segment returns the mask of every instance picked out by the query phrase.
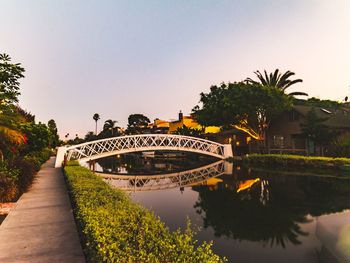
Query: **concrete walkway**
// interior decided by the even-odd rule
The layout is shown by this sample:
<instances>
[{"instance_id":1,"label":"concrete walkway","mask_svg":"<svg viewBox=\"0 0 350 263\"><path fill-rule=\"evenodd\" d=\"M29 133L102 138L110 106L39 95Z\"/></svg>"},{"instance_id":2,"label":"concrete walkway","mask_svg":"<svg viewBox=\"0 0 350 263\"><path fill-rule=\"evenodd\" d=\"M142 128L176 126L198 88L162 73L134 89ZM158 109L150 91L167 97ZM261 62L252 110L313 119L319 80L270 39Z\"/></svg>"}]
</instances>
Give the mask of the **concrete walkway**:
<instances>
[{"instance_id":1,"label":"concrete walkway","mask_svg":"<svg viewBox=\"0 0 350 263\"><path fill-rule=\"evenodd\" d=\"M85 262L85 260L73 216L70 202L62 172L60 168L53 168L56 159L52 158L42 166L31 189L26 193L22 195L14 209L10 213L0 227L0 262Z\"/></svg>"}]
</instances>

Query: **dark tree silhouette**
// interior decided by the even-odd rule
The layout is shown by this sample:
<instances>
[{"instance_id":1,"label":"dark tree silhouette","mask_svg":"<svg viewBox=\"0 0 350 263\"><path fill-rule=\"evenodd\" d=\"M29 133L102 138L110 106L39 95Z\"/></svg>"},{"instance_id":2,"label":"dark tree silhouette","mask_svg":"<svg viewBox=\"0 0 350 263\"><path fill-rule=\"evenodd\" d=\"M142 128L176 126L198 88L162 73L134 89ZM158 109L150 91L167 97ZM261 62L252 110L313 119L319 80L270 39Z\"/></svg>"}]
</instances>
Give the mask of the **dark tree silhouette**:
<instances>
[{"instance_id":1,"label":"dark tree silhouette","mask_svg":"<svg viewBox=\"0 0 350 263\"><path fill-rule=\"evenodd\" d=\"M96 125L95 126L95 133L97 136L97 123L100 118L100 115L97 113L96 112L93 116L93 120L94 120Z\"/></svg>"}]
</instances>

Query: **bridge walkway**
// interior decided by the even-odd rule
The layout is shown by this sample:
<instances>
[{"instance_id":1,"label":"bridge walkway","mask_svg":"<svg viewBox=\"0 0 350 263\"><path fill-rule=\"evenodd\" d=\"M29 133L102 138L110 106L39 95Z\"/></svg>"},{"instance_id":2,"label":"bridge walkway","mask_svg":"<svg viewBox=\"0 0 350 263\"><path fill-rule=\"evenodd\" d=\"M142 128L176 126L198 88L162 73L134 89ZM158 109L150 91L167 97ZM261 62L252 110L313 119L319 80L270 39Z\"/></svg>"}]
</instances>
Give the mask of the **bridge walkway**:
<instances>
[{"instance_id":1,"label":"bridge walkway","mask_svg":"<svg viewBox=\"0 0 350 263\"><path fill-rule=\"evenodd\" d=\"M54 167L55 158L52 158L44 164L39 172L33 185L29 191L21 196L16 205L0 226L0 262L85 262L85 260L76 227L69 198L61 169Z\"/></svg>"}]
</instances>

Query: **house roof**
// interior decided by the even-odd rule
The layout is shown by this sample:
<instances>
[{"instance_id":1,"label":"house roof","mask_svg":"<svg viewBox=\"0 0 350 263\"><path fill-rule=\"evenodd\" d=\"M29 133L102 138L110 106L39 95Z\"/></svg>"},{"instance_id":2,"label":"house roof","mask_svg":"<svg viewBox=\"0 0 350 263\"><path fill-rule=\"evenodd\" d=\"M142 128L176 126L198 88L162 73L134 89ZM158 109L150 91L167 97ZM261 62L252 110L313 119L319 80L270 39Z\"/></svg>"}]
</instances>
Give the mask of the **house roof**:
<instances>
[{"instance_id":1,"label":"house roof","mask_svg":"<svg viewBox=\"0 0 350 263\"><path fill-rule=\"evenodd\" d=\"M317 107L301 105L296 105L292 108L299 113L304 116L306 116L309 111L313 108L315 112L318 117L326 119L324 122L324 126L325 125L332 128L350 128L350 109L348 108L340 108L336 109Z\"/></svg>"}]
</instances>

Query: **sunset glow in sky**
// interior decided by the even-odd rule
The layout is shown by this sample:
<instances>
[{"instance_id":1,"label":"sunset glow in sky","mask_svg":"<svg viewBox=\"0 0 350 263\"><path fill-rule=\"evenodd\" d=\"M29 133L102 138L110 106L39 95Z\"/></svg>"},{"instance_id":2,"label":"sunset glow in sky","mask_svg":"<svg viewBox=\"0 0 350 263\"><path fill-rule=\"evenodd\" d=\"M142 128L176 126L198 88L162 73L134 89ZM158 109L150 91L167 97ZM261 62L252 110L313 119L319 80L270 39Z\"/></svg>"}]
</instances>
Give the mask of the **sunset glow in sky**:
<instances>
[{"instance_id":1,"label":"sunset glow in sky","mask_svg":"<svg viewBox=\"0 0 350 263\"><path fill-rule=\"evenodd\" d=\"M73 136L77 133L83 135L94 128L93 113L101 114L100 129L104 120L109 119L117 120L119 126L126 126L128 114L141 113L151 118L176 119L179 109L188 114L198 102L200 92L209 90L210 85L243 80L247 77L254 77L254 70L290 70L296 73L296 78L303 78L303 83L295 85L290 91L304 91L315 97L341 100L350 93L350 0L295 0L265 1L261 0L233 1L129 1L34 1L0 0L0 52L9 54L14 62L20 62L26 69L26 77L21 83L20 105L34 113L38 121L46 122L52 118L56 120L61 135L69 133Z\"/></svg>"}]
</instances>

